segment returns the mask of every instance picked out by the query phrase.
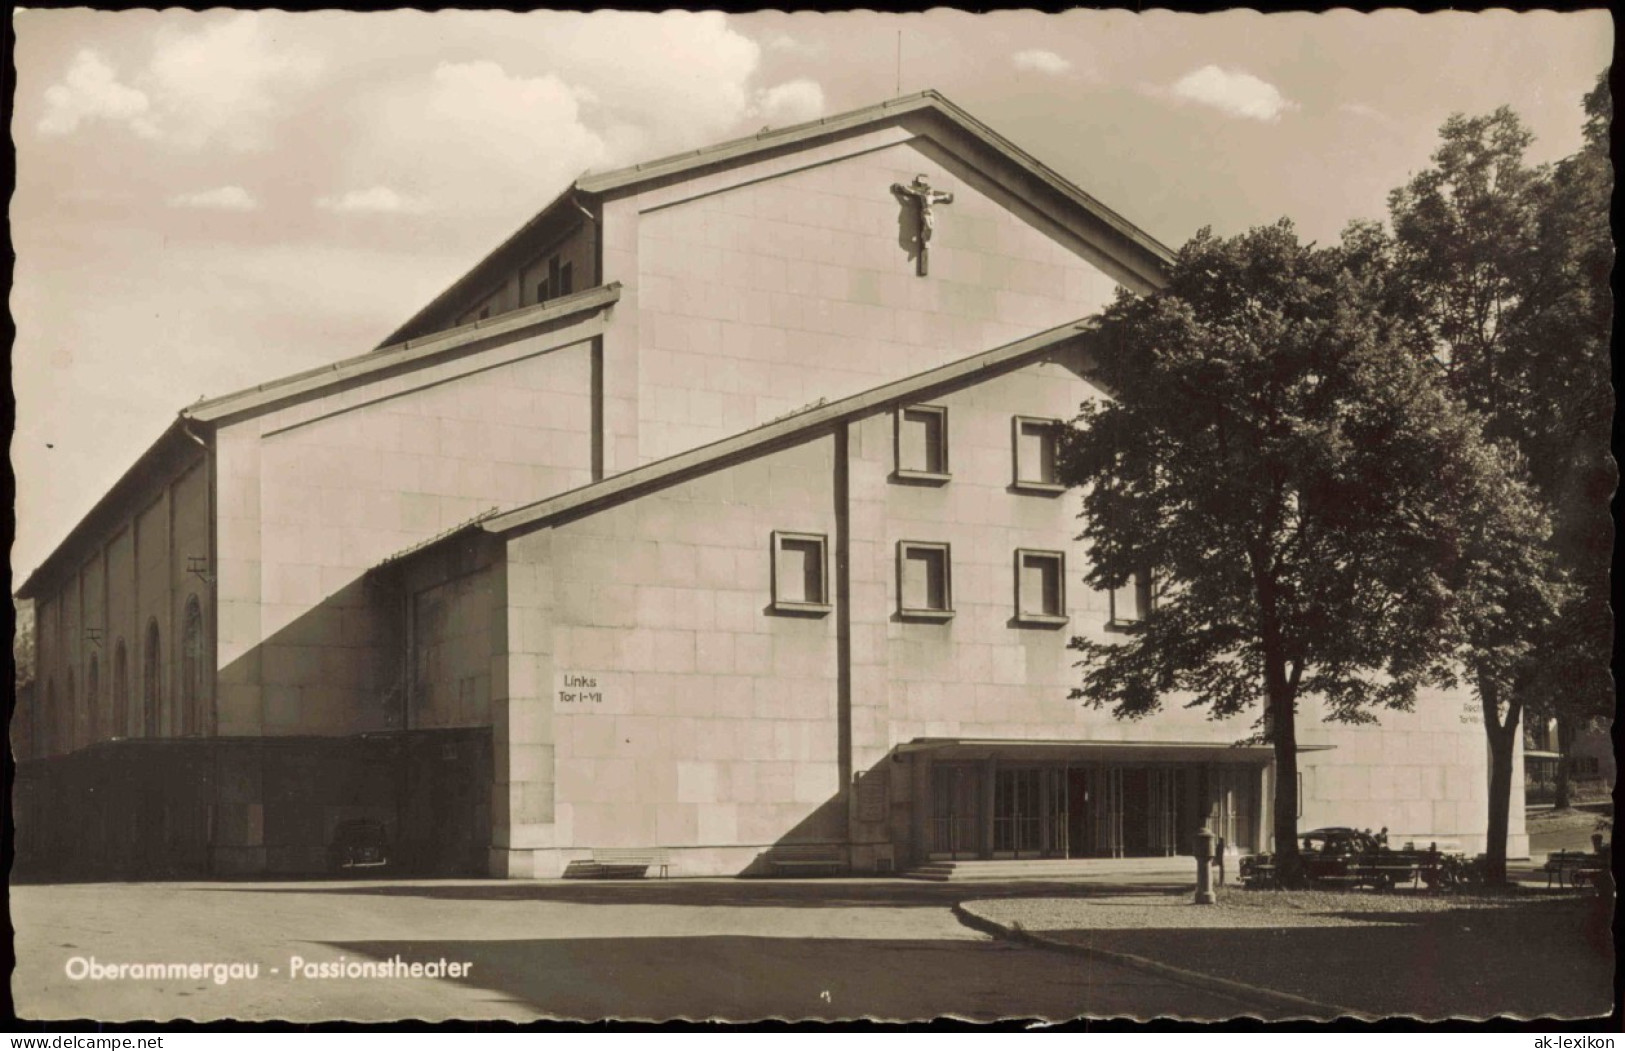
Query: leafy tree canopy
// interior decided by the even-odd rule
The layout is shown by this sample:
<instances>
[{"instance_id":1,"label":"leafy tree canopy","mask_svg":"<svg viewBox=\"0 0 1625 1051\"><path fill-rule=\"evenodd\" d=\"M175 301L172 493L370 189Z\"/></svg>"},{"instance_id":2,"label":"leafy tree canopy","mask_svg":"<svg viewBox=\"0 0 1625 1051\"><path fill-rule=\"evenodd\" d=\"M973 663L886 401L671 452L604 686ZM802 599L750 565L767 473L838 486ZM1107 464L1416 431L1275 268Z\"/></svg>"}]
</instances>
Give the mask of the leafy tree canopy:
<instances>
[{"instance_id":1,"label":"leafy tree canopy","mask_svg":"<svg viewBox=\"0 0 1625 1051\"><path fill-rule=\"evenodd\" d=\"M1451 683L1464 651L1479 659L1474 676L1490 681L1525 658L1524 639L1495 639L1500 648L1469 644L1520 617L1545 616L1557 592L1541 589L1548 526L1506 447L1484 442L1482 419L1446 391L1439 362L1414 352L1414 327L1388 312L1399 289L1376 230L1362 229L1337 248L1305 247L1285 220L1225 241L1204 230L1180 250L1166 288L1146 298L1122 296L1106 311L1097 337L1096 376L1110 398L1087 404L1060 444L1062 477L1083 489L1083 536L1093 551L1087 582L1096 589L1117 588L1148 569L1157 582L1157 604L1121 643L1075 639L1084 678L1073 696L1124 718L1146 715L1177 693L1221 718L1263 706L1262 735L1274 745L1276 784L1296 783L1296 718L1301 697L1316 697L1330 720L1369 723L1381 709L1409 709L1423 682ZM1273 827L1280 877L1290 884L1299 872L1294 794L1276 793Z\"/></svg>"},{"instance_id":2,"label":"leafy tree canopy","mask_svg":"<svg viewBox=\"0 0 1625 1051\"><path fill-rule=\"evenodd\" d=\"M1168 287L1150 298L1122 298L1107 311L1100 334L1097 374L1111 399L1087 405L1062 444L1066 480L1084 487L1084 534L1094 555L1087 581L1096 588L1120 587L1135 573L1154 566L1159 604L1123 645L1078 642L1086 674L1076 696L1129 717L1147 714L1174 692L1188 692L1222 718L1269 699L1289 716L1297 696L1316 694L1335 720L1369 722L1373 708L1407 708L1422 681L1447 679L1452 587L1446 573L1457 558L1456 504L1440 483L1475 446L1475 421L1440 393L1433 370L1389 336L1371 287L1350 264L1357 252L1301 245L1289 222L1223 240L1204 230L1181 250Z\"/></svg>"}]
</instances>

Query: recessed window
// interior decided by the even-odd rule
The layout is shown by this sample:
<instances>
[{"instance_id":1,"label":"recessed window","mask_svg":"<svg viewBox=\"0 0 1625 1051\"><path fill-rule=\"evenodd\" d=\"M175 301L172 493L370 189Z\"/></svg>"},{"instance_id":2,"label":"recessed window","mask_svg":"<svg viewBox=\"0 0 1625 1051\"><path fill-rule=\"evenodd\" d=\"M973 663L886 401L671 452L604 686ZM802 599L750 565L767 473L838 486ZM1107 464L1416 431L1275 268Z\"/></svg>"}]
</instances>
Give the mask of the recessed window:
<instances>
[{"instance_id":1,"label":"recessed window","mask_svg":"<svg viewBox=\"0 0 1625 1051\"><path fill-rule=\"evenodd\" d=\"M162 675L160 663L161 652L160 635L156 619L151 619L148 624L143 657L143 685L141 726L143 735L150 738L158 736L160 731L160 718Z\"/></svg>"},{"instance_id":2,"label":"recessed window","mask_svg":"<svg viewBox=\"0 0 1625 1051\"><path fill-rule=\"evenodd\" d=\"M1013 421L1015 470L1014 487L1026 491L1044 493L1059 493L1066 489L1059 479L1057 465L1057 430L1060 421L1047 418L1016 416Z\"/></svg>"},{"instance_id":3,"label":"recessed window","mask_svg":"<svg viewBox=\"0 0 1625 1051\"><path fill-rule=\"evenodd\" d=\"M1065 557L1064 552L1018 549L1016 555L1017 621L1035 625L1059 625L1067 622L1065 591Z\"/></svg>"},{"instance_id":4,"label":"recessed window","mask_svg":"<svg viewBox=\"0 0 1625 1051\"><path fill-rule=\"evenodd\" d=\"M1151 575L1148 571L1136 573L1127 585L1110 591L1110 626L1126 627L1143 621L1152 608L1154 600Z\"/></svg>"},{"instance_id":5,"label":"recessed window","mask_svg":"<svg viewBox=\"0 0 1625 1051\"><path fill-rule=\"evenodd\" d=\"M906 619L946 620L952 617L950 548L947 544L910 541L901 541L898 546L899 615Z\"/></svg>"},{"instance_id":6,"label":"recessed window","mask_svg":"<svg viewBox=\"0 0 1625 1051\"><path fill-rule=\"evenodd\" d=\"M88 715L88 739L90 743L99 742L101 735L100 689L100 671L98 658L94 654L89 657L87 675L86 704Z\"/></svg>"},{"instance_id":7,"label":"recessed window","mask_svg":"<svg viewBox=\"0 0 1625 1051\"><path fill-rule=\"evenodd\" d=\"M535 302L539 304L554 298L570 295L573 290L573 263L564 262L556 255L549 258L547 264L547 275L536 284Z\"/></svg>"},{"instance_id":8,"label":"recessed window","mask_svg":"<svg viewBox=\"0 0 1625 1051\"><path fill-rule=\"evenodd\" d=\"M823 614L830 609L827 580L827 541L824 535L774 531L773 536L773 608L779 612Z\"/></svg>"},{"instance_id":9,"label":"recessed window","mask_svg":"<svg viewBox=\"0 0 1625 1051\"><path fill-rule=\"evenodd\" d=\"M949 477L947 408L942 406L916 406L899 409L896 420L896 478L932 482L946 481Z\"/></svg>"}]
</instances>

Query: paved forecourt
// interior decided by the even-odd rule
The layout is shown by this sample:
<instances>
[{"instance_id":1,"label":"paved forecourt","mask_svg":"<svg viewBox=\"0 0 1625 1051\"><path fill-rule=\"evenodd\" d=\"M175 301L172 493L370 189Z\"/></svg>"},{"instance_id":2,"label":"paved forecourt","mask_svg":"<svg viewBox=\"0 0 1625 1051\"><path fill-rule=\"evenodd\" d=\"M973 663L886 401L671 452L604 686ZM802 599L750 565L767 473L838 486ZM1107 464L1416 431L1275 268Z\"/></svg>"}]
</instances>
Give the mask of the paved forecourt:
<instances>
[{"instance_id":1,"label":"paved forecourt","mask_svg":"<svg viewBox=\"0 0 1625 1051\"><path fill-rule=\"evenodd\" d=\"M958 922L951 910L966 888L906 881L629 881L105 884L13 887L18 966L12 978L17 1011L25 1018L319 1020L609 1018L848 1018L1153 1017L1222 1018L1279 1012L1143 972L995 940ZM1078 883L979 884L975 896L1079 894ZM127 966L122 978L92 978L94 967L161 964L188 968L184 977L149 977ZM463 977L414 977L394 973L415 963Z\"/></svg>"}]
</instances>

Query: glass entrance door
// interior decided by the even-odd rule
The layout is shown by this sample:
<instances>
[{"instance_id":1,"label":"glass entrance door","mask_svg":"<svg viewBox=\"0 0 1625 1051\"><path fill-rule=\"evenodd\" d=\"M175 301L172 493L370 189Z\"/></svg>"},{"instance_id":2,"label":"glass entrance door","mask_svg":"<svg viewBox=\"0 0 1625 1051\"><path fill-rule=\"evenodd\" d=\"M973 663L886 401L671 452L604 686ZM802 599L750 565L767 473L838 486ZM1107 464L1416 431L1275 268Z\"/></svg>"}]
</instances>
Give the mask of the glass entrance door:
<instances>
[{"instance_id":1,"label":"glass entrance door","mask_svg":"<svg viewBox=\"0 0 1625 1051\"><path fill-rule=\"evenodd\" d=\"M962 765L938 765L931 768L932 807L929 825L930 841L927 851L932 858L976 858L981 852L979 789L982 783L975 768Z\"/></svg>"},{"instance_id":2,"label":"glass entrance door","mask_svg":"<svg viewBox=\"0 0 1625 1051\"><path fill-rule=\"evenodd\" d=\"M1024 855L1035 856L1041 854L1042 802L1040 770L1035 768L1021 769L999 769L995 773L993 828L993 850L996 855L1019 857Z\"/></svg>"}]
</instances>

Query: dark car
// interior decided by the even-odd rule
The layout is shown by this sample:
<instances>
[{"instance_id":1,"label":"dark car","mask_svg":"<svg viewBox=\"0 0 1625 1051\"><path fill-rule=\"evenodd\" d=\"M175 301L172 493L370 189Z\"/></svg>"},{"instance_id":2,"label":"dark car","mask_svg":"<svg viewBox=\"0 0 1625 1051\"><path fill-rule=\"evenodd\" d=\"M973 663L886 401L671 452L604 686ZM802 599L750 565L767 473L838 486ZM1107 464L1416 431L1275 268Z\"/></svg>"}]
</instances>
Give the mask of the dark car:
<instances>
[{"instance_id":1,"label":"dark car","mask_svg":"<svg viewBox=\"0 0 1625 1051\"><path fill-rule=\"evenodd\" d=\"M342 822L335 829L327 854L329 871L338 874L369 870L377 871L388 868L391 862L391 850L386 828L382 822L371 819L354 819Z\"/></svg>"},{"instance_id":2,"label":"dark car","mask_svg":"<svg viewBox=\"0 0 1625 1051\"><path fill-rule=\"evenodd\" d=\"M1379 835L1349 827L1328 827L1309 831L1299 835L1299 852L1305 877L1313 883L1386 889L1399 884L1423 880L1430 886L1460 883L1459 872L1463 858L1452 852L1440 852L1434 844L1426 850L1418 850L1411 844L1400 850L1391 850L1386 841L1386 829ZM1254 887L1274 885L1276 877L1275 857L1271 853L1245 856L1238 867L1243 885Z\"/></svg>"}]
</instances>

